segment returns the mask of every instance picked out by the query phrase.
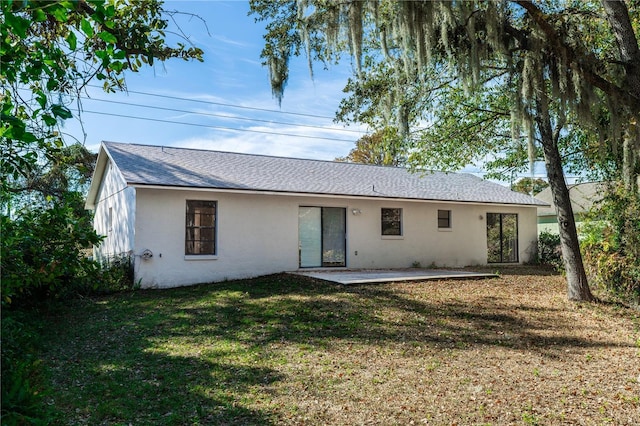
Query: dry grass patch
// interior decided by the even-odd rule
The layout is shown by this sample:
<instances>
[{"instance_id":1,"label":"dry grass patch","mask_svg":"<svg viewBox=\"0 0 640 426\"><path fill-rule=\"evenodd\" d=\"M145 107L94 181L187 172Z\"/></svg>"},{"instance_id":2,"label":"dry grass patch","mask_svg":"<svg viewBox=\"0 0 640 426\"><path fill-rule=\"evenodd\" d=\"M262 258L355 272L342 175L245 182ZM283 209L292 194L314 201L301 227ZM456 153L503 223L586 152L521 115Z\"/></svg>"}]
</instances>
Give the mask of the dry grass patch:
<instances>
[{"instance_id":1,"label":"dry grass patch","mask_svg":"<svg viewBox=\"0 0 640 426\"><path fill-rule=\"evenodd\" d=\"M166 291L140 292L101 299L57 314L48 320L54 321L44 361L51 367L56 394L50 400L63 411L64 424L128 423L139 424L430 424L589 424L640 425L640 321L638 312L615 304L575 304L566 301L564 279L532 268L515 268L496 279L417 282L343 287L301 277L279 276Z\"/></svg>"}]
</instances>

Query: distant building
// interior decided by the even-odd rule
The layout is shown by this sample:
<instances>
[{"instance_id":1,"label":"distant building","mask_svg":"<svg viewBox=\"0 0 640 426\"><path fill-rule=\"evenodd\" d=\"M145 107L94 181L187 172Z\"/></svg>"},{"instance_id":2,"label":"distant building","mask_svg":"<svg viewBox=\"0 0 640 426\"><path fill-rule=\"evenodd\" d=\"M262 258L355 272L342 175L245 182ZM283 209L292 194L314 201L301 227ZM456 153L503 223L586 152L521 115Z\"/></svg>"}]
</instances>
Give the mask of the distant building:
<instances>
[{"instance_id":1,"label":"distant building","mask_svg":"<svg viewBox=\"0 0 640 426\"><path fill-rule=\"evenodd\" d=\"M600 200L604 191L604 183L600 182L586 182L583 183L568 185L570 197L576 223L579 226L584 219L587 212L589 212L596 202ZM557 234L559 233L556 208L550 186L536 195L536 199L550 204L550 207L538 207L537 219L538 227L538 233L545 231Z\"/></svg>"}]
</instances>

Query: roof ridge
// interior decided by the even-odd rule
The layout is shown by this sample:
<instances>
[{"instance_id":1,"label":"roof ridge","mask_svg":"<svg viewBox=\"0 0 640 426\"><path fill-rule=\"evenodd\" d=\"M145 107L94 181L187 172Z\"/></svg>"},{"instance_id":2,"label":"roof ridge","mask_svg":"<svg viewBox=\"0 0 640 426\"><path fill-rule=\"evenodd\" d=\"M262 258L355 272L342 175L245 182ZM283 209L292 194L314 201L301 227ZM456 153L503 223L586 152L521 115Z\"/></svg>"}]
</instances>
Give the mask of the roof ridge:
<instances>
[{"instance_id":1,"label":"roof ridge","mask_svg":"<svg viewBox=\"0 0 640 426\"><path fill-rule=\"evenodd\" d=\"M259 154L239 152L212 149L168 146L166 145L146 144L125 142L107 141L103 140L102 144L123 145L181 150L190 151L206 152L210 153L213 152L225 154L280 159L300 161L307 161L325 163L351 165L355 166L374 167L388 169L397 169L404 170L410 173L434 173L468 175L482 179L468 172L446 171L431 169L422 170L420 169L412 170L407 167L352 162L306 158L294 157L288 157L266 154Z\"/></svg>"}]
</instances>

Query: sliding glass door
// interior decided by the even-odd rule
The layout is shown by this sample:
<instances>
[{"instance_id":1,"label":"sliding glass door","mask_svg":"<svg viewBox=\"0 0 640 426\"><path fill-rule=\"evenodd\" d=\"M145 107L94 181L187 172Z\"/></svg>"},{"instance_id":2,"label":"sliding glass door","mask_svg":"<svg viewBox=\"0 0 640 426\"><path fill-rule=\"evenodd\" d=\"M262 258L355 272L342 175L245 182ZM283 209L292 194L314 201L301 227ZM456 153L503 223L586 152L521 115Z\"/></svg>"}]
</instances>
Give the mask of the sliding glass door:
<instances>
[{"instance_id":1,"label":"sliding glass door","mask_svg":"<svg viewBox=\"0 0 640 426\"><path fill-rule=\"evenodd\" d=\"M299 207L299 267L321 267L322 250L321 209L316 207Z\"/></svg>"},{"instance_id":2,"label":"sliding glass door","mask_svg":"<svg viewBox=\"0 0 640 426\"><path fill-rule=\"evenodd\" d=\"M299 207L299 266L303 268L310 267L338 267L346 265L346 209L330 207L306 207Z\"/></svg>"},{"instance_id":3,"label":"sliding glass door","mask_svg":"<svg viewBox=\"0 0 640 426\"><path fill-rule=\"evenodd\" d=\"M345 214L346 210L343 208L322 208L322 266L326 267L337 266L335 267L345 266L345 242L346 238L345 225L346 225Z\"/></svg>"},{"instance_id":4,"label":"sliding glass door","mask_svg":"<svg viewBox=\"0 0 640 426\"><path fill-rule=\"evenodd\" d=\"M488 256L488 263L518 263L518 218L517 214L500 213L487 213L487 234Z\"/></svg>"}]
</instances>

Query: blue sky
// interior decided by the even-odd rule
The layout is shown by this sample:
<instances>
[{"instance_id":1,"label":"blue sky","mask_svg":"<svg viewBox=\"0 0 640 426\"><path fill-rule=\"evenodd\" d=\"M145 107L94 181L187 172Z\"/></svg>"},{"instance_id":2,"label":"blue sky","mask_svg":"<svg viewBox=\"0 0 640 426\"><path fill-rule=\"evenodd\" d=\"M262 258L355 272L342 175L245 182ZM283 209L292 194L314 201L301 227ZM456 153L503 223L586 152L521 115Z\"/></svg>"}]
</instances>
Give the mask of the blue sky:
<instances>
[{"instance_id":1,"label":"blue sky","mask_svg":"<svg viewBox=\"0 0 640 426\"><path fill-rule=\"evenodd\" d=\"M264 23L256 23L253 16L248 16L249 1L187 1L165 0L165 10L178 10L186 14L176 15L177 23L193 44L204 50L204 62L172 60L145 68L140 72L126 74L128 93L105 94L96 80L87 90L87 96L81 100L82 126L75 120L68 120L63 129L68 141L79 140L96 153L102 140L113 141L328 160L347 155L357 140L368 131L363 126L334 123L333 118L343 95L342 91L353 68L348 58L326 70L320 63L314 67L314 79L310 77L306 57L293 58L290 64L290 77L280 108L272 95L267 68L262 66L260 55L263 45ZM482 176L482 171L473 165L462 170ZM544 175L543 167L536 171L537 176ZM188 14L196 14L201 20Z\"/></svg>"},{"instance_id":2,"label":"blue sky","mask_svg":"<svg viewBox=\"0 0 640 426\"><path fill-rule=\"evenodd\" d=\"M263 45L264 23L256 23L248 13L248 1L165 1L165 9L197 14L207 23L186 15L177 15L177 20L194 45L204 50L204 62L175 60L157 64L138 73L129 73L126 78L128 93L105 94L97 85L88 88L88 98L82 99L82 127L74 120L68 120L62 131L83 142L96 153L101 140L220 150L329 160L346 155L366 129L334 123L333 118L351 69L348 61L325 71L321 65L315 68L314 80L310 78L306 58L297 58L291 62L290 80L280 108L272 96L267 69L261 65L260 52ZM174 122L189 123L193 125L176 124Z\"/></svg>"}]
</instances>

